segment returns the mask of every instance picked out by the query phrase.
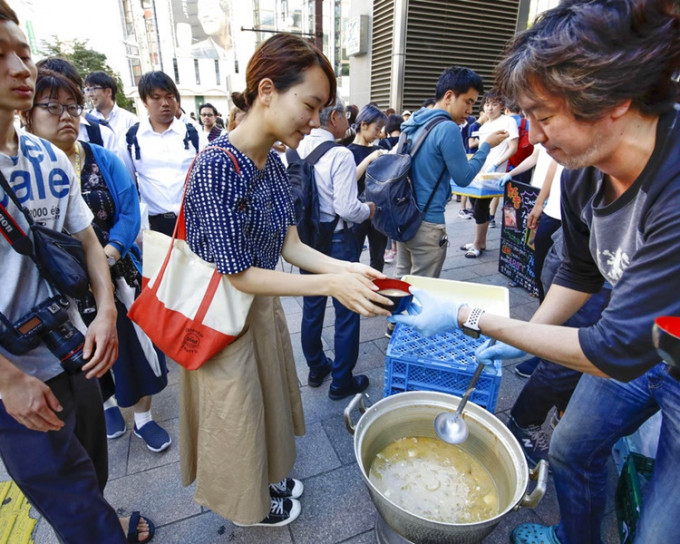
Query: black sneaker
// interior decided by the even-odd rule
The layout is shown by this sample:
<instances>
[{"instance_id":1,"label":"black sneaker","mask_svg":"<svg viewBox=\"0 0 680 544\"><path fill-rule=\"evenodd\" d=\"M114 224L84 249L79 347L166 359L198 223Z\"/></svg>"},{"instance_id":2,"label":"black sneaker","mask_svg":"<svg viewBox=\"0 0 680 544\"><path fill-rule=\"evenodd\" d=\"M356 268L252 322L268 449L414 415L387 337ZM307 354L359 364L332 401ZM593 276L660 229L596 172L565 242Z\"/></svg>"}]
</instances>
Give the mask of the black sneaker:
<instances>
[{"instance_id":1,"label":"black sneaker","mask_svg":"<svg viewBox=\"0 0 680 544\"><path fill-rule=\"evenodd\" d=\"M285 478L279 482L269 485L270 497L287 498L291 498L295 499L299 498L302 494L304 487L301 481L291 478Z\"/></svg>"},{"instance_id":2,"label":"black sneaker","mask_svg":"<svg viewBox=\"0 0 680 544\"><path fill-rule=\"evenodd\" d=\"M348 385L344 387L338 387L330 386L328 395L331 400L341 400L349 396L352 396L365 390L369 385L369 380L367 376L363 375L357 375L352 378L352 382Z\"/></svg>"},{"instance_id":3,"label":"black sneaker","mask_svg":"<svg viewBox=\"0 0 680 544\"><path fill-rule=\"evenodd\" d=\"M517 439L531 468L535 467L540 460L548 460L549 440L548 436L539 425L532 425L526 428L520 427L511 416L507 424L508 428Z\"/></svg>"},{"instance_id":4,"label":"black sneaker","mask_svg":"<svg viewBox=\"0 0 680 544\"><path fill-rule=\"evenodd\" d=\"M323 366L318 369L310 369L308 376L308 385L311 387L318 387L322 384L324 380L332 370L332 365L329 361Z\"/></svg>"},{"instance_id":5,"label":"black sneaker","mask_svg":"<svg viewBox=\"0 0 680 544\"><path fill-rule=\"evenodd\" d=\"M265 519L260 522L252 524L244 524L232 522L234 525L242 527L267 526L270 527L280 527L288 524L297 519L301 511L301 505L299 501L295 499L285 498L276 498L272 497L271 502L270 513Z\"/></svg>"}]
</instances>

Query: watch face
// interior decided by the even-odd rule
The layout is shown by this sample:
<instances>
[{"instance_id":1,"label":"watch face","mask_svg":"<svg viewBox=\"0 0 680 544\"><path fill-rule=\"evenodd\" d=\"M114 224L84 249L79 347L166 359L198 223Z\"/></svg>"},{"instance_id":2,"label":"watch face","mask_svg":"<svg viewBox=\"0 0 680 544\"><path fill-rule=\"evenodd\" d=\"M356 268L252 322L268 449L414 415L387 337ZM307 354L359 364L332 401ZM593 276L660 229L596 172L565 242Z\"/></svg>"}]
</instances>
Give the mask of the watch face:
<instances>
[{"instance_id":1,"label":"watch face","mask_svg":"<svg viewBox=\"0 0 680 544\"><path fill-rule=\"evenodd\" d=\"M474 329L469 327L463 326L462 329L463 333L468 336L474 338L479 338L480 336L480 330L478 329Z\"/></svg>"},{"instance_id":2,"label":"watch face","mask_svg":"<svg viewBox=\"0 0 680 544\"><path fill-rule=\"evenodd\" d=\"M110 256L107 255L107 262L110 268L111 267L114 265L115 265L116 261L114 257Z\"/></svg>"}]
</instances>

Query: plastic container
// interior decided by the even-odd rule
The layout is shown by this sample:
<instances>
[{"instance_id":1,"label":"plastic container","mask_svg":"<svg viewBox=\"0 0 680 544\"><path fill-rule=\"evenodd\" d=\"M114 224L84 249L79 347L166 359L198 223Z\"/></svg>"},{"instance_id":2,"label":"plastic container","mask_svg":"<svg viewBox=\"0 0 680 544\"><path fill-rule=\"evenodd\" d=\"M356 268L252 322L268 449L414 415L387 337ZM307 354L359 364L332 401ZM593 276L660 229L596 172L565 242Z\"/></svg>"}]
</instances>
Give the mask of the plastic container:
<instances>
[{"instance_id":1,"label":"plastic container","mask_svg":"<svg viewBox=\"0 0 680 544\"><path fill-rule=\"evenodd\" d=\"M621 544L631 544L635 538L637 523L641 514L645 489L654 468L654 459L635 453L630 453L626 459L617 486L615 496L615 506L619 529L620 540Z\"/></svg>"},{"instance_id":2,"label":"plastic container","mask_svg":"<svg viewBox=\"0 0 680 544\"><path fill-rule=\"evenodd\" d=\"M486 311L500 316L509 317L509 290L505 287L477 283L433 278L411 275L406 275L400 279L413 286L431 291L441 298L480 307Z\"/></svg>"},{"instance_id":3,"label":"plastic container","mask_svg":"<svg viewBox=\"0 0 680 544\"><path fill-rule=\"evenodd\" d=\"M486 338L474 339L465 335L460 330L453 330L427 339L412 329L400 324L395 328L386 353L384 388L383 395L388 396L401 392L418 390L437 391L462 396L468 386L477 365L474 352ZM486 367L479 380L470 400L493 413L495 409L502 375L501 362L496 360L493 365Z\"/></svg>"}]
</instances>

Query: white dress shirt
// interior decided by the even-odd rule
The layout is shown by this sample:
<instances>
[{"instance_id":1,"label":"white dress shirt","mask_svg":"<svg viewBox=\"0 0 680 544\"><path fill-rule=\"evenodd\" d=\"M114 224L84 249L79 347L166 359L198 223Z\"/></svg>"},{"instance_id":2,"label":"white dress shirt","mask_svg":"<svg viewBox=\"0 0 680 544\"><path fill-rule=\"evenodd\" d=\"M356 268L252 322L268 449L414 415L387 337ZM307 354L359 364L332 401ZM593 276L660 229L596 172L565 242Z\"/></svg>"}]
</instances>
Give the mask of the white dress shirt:
<instances>
[{"instance_id":1,"label":"white dress shirt","mask_svg":"<svg viewBox=\"0 0 680 544\"><path fill-rule=\"evenodd\" d=\"M142 119L136 136L140 150L140 160L136 159L134 146L124 156L124 162L133 177L136 175L142 200L148 207L150 216L171 212L178 213L181 202L186 174L197 152L192 142L188 141L188 149L185 149L184 140L187 134L187 126L175 117L167 130L161 133L154 131L148 118ZM207 145L207 139L199 131L199 152ZM125 135L122 134L122 144L125 145Z\"/></svg>"},{"instance_id":2,"label":"white dress shirt","mask_svg":"<svg viewBox=\"0 0 680 544\"><path fill-rule=\"evenodd\" d=\"M315 179L318 189L321 221L326 222L334 221L336 213L341 218L335 231L343 229L342 221L349 223L361 223L370 217L370 207L358 199L357 173L356 166L352 152L343 146L337 146L326 152L315 165ZM329 131L323 128L312 129L310 134L303 139L297 151L301 158L305 158L319 145L326 141L333 141L334 137Z\"/></svg>"},{"instance_id":3,"label":"white dress shirt","mask_svg":"<svg viewBox=\"0 0 680 544\"><path fill-rule=\"evenodd\" d=\"M118 138L125 134L131 126L138 122L137 116L114 103L114 105L108 117L106 117L96 109L90 110L90 113L97 118L107 122Z\"/></svg>"}]
</instances>

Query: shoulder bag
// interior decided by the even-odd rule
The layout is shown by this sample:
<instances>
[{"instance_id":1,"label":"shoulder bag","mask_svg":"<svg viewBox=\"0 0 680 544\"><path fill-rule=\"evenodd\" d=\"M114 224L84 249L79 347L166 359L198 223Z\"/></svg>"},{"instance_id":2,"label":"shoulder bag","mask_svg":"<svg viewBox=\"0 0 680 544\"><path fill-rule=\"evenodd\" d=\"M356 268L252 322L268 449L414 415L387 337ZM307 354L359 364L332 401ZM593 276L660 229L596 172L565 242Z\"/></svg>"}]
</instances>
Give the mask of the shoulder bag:
<instances>
[{"instance_id":1,"label":"shoulder bag","mask_svg":"<svg viewBox=\"0 0 680 544\"><path fill-rule=\"evenodd\" d=\"M157 347L169 357L188 370L196 370L237 338L243 330L253 298L252 294L241 292L232 285L227 276L219 273L215 264L205 261L192 252L187 243L184 210L186 190L196 157L187 174L183 198L172 239L160 232L148 230L143 233L142 291L130 308L127 315L141 327ZM237 173L241 175L240 168L234 155L228 149L218 148L226 153L233 163Z\"/></svg>"}]
</instances>

